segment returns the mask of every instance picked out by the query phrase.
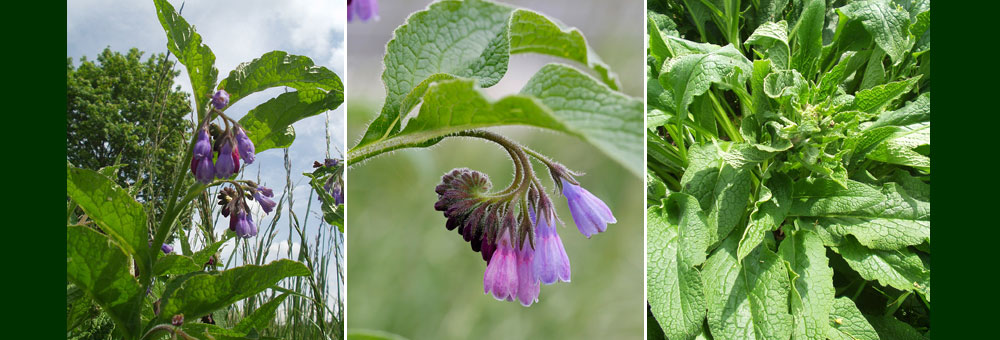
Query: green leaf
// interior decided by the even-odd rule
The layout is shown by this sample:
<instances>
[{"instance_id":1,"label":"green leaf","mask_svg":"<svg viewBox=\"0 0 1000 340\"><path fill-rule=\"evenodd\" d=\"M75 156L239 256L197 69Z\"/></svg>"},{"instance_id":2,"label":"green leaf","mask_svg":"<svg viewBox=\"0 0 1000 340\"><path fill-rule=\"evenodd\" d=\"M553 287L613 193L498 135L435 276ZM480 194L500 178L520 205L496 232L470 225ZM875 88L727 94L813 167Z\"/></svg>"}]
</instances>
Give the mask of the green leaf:
<instances>
[{"instance_id":1,"label":"green leaf","mask_svg":"<svg viewBox=\"0 0 1000 340\"><path fill-rule=\"evenodd\" d=\"M791 66L809 79L813 79L819 68L820 59L822 51L822 31L824 26L825 14L825 0L805 0L803 11L793 30L793 47Z\"/></svg>"},{"instance_id":2,"label":"green leaf","mask_svg":"<svg viewBox=\"0 0 1000 340\"><path fill-rule=\"evenodd\" d=\"M750 167L735 168L731 165L723 162L720 155L723 151L719 150L715 145L694 145L689 151L689 165L681 180L682 191L691 195L698 199L703 210L708 211L709 241L713 244L725 238L736 226L741 220L746 209L750 202L751 178L751 172Z\"/></svg>"},{"instance_id":3,"label":"green leaf","mask_svg":"<svg viewBox=\"0 0 1000 340\"><path fill-rule=\"evenodd\" d=\"M346 338L348 340L406 340L406 338L401 336L383 331L374 330L356 329L351 329L347 331Z\"/></svg>"},{"instance_id":4,"label":"green leaf","mask_svg":"<svg viewBox=\"0 0 1000 340\"><path fill-rule=\"evenodd\" d=\"M880 339L905 340L925 340L930 338L923 335L912 326L893 317L889 316L881 316L865 315L868 321L878 334Z\"/></svg>"},{"instance_id":5,"label":"green leaf","mask_svg":"<svg viewBox=\"0 0 1000 340\"><path fill-rule=\"evenodd\" d=\"M289 294L285 293L275 297L262 305L241 320L239 322L233 329L235 331L244 333L249 332L253 329L264 329L270 322L274 321L274 316L277 309L288 296Z\"/></svg>"},{"instance_id":6,"label":"green leaf","mask_svg":"<svg viewBox=\"0 0 1000 340\"><path fill-rule=\"evenodd\" d=\"M888 286L905 291L913 291L923 296L926 301L930 302L930 270L926 268L918 255L907 248L892 250L878 250L866 248L852 238L845 238L834 250L841 254L850 267L856 271L865 279L871 281L876 280L884 286Z\"/></svg>"},{"instance_id":7,"label":"green leaf","mask_svg":"<svg viewBox=\"0 0 1000 340\"><path fill-rule=\"evenodd\" d=\"M592 78L571 67L549 63L533 76L518 95L509 95L493 103L477 89L473 80L459 79L440 81L429 86L417 116L409 121L403 131L381 142L352 150L353 163L384 152L406 147L429 146L446 136L457 132L500 125L529 125L564 132L581 138L591 143L638 175L642 173L642 146L643 106L642 101L614 91Z\"/></svg>"},{"instance_id":8,"label":"green leaf","mask_svg":"<svg viewBox=\"0 0 1000 340\"><path fill-rule=\"evenodd\" d=\"M868 322L858 309L853 301L848 297L840 297L833 300L832 308L830 312L830 327L826 337L832 340L879 340L880 338L872 326Z\"/></svg>"},{"instance_id":9,"label":"green leaf","mask_svg":"<svg viewBox=\"0 0 1000 340\"><path fill-rule=\"evenodd\" d=\"M128 255L113 241L107 236L85 226L68 226L67 231L67 279L86 292L115 322L119 330L128 338L136 336L140 333L139 311L143 301L142 287L129 271L132 265Z\"/></svg>"},{"instance_id":10,"label":"green leaf","mask_svg":"<svg viewBox=\"0 0 1000 340\"><path fill-rule=\"evenodd\" d=\"M127 191L106 177L92 170L67 167L67 195L80 206L87 215L91 219L129 255L134 255L139 259L149 259L154 255L150 253L149 238L146 225L147 217L142 205L130 196ZM137 260L140 271L148 270L149 266L148 262L144 260Z\"/></svg>"},{"instance_id":11,"label":"green leaf","mask_svg":"<svg viewBox=\"0 0 1000 340\"><path fill-rule=\"evenodd\" d=\"M777 100L783 105L795 104L805 100L809 90L809 84L797 70L779 70L769 74L764 78L763 89L765 94L769 97Z\"/></svg>"},{"instance_id":12,"label":"green leaf","mask_svg":"<svg viewBox=\"0 0 1000 340\"><path fill-rule=\"evenodd\" d=\"M881 143L866 155L866 158L886 163L908 166L923 170L925 172L930 172L930 158L919 153L915 149L922 146L926 146L930 144L930 123L922 123L909 126L903 127L885 141Z\"/></svg>"},{"instance_id":13,"label":"green leaf","mask_svg":"<svg viewBox=\"0 0 1000 340\"><path fill-rule=\"evenodd\" d=\"M823 216L854 212L878 204L882 199L882 194L876 189L866 184L850 180L846 182L846 188L835 181L827 179L818 178L812 181L804 180L795 183L792 197L793 203L789 214L793 216Z\"/></svg>"},{"instance_id":14,"label":"green leaf","mask_svg":"<svg viewBox=\"0 0 1000 340\"><path fill-rule=\"evenodd\" d=\"M196 109L200 120L207 114L206 110L218 77L218 70L214 67L215 57L210 48L202 42L202 38L188 22L175 11L173 6L166 0L154 0L158 18L167 36L167 48L185 66L191 82L193 94L196 104Z\"/></svg>"},{"instance_id":15,"label":"green leaf","mask_svg":"<svg viewBox=\"0 0 1000 340\"><path fill-rule=\"evenodd\" d=\"M191 257L175 254L169 254L159 259L158 259L154 265L153 270L154 276L183 274L186 273L200 270L201 266L195 263Z\"/></svg>"},{"instance_id":16,"label":"green leaf","mask_svg":"<svg viewBox=\"0 0 1000 340\"><path fill-rule=\"evenodd\" d=\"M708 230L705 217L700 208L697 200L689 195L674 192L665 200L663 207L650 207L647 211L647 256L648 302L665 335L671 339L692 339L700 333L706 313L706 308L701 275L696 267L705 261L708 244Z\"/></svg>"},{"instance_id":17,"label":"green leaf","mask_svg":"<svg viewBox=\"0 0 1000 340\"><path fill-rule=\"evenodd\" d=\"M315 65L310 58L303 56L291 55L283 51L271 51L250 62L241 63L228 76L219 83L218 88L226 90L230 96L229 106L233 105L239 100L253 93L274 87L287 86L300 91L305 90L321 90L339 93L339 97L343 98L344 87L340 79L335 73L324 67Z\"/></svg>"},{"instance_id":18,"label":"green leaf","mask_svg":"<svg viewBox=\"0 0 1000 340\"><path fill-rule=\"evenodd\" d=\"M881 85L868 89L857 92L855 96L854 105L857 110L870 113L878 113L893 101L904 94L908 93L917 82L921 76Z\"/></svg>"},{"instance_id":19,"label":"green leaf","mask_svg":"<svg viewBox=\"0 0 1000 340\"><path fill-rule=\"evenodd\" d=\"M381 113L370 125L355 149L383 140L400 131L403 118L419 101L404 101L405 98L420 98L427 85L426 80L433 78L468 78L476 80L481 87L489 87L497 83L507 71L511 53L543 53L587 64L598 73L606 85L617 88L617 83L604 64L589 50L581 34L575 29L565 30L543 16L529 11L512 8L492 2L471 0L473 1L441 1L433 3L425 10L412 14L405 24L394 30L394 38L387 44L382 77L387 93Z\"/></svg>"},{"instance_id":20,"label":"green leaf","mask_svg":"<svg viewBox=\"0 0 1000 340\"><path fill-rule=\"evenodd\" d=\"M893 111L884 111L873 124L867 127L867 129L872 129L884 126L905 126L917 123L930 121L930 92L923 93L912 101L908 102L900 109Z\"/></svg>"},{"instance_id":21,"label":"green leaf","mask_svg":"<svg viewBox=\"0 0 1000 340\"><path fill-rule=\"evenodd\" d=\"M873 38L876 44L890 56L894 64L898 64L909 51L913 43L909 38L908 28L910 24L910 19L908 13L884 0L865 0L850 3L837 10L853 20L860 20L864 27Z\"/></svg>"},{"instance_id":22,"label":"green leaf","mask_svg":"<svg viewBox=\"0 0 1000 340\"><path fill-rule=\"evenodd\" d=\"M274 148L282 148L290 146L296 137L292 124L306 118L337 108L343 101L343 93L336 91L327 92L319 89L308 89L292 92L288 92L271 99L249 111L239 122L247 132L248 136L254 144L257 153Z\"/></svg>"},{"instance_id":23,"label":"green leaf","mask_svg":"<svg viewBox=\"0 0 1000 340\"><path fill-rule=\"evenodd\" d=\"M159 316L159 320L168 320L174 315L183 313L188 317L198 317L230 305L247 297L252 296L271 287L284 278L296 276L311 276L310 270L301 263L286 259L282 259L263 266L249 265L235 268L214 274L199 274L186 279L176 290L164 294L164 299Z\"/></svg>"},{"instance_id":24,"label":"green leaf","mask_svg":"<svg viewBox=\"0 0 1000 340\"><path fill-rule=\"evenodd\" d=\"M828 244L837 245L845 235L853 235L863 246L874 249L887 250L899 249L924 243L930 243L930 204L922 194L910 195L902 185L895 183L888 183L882 186L878 202L874 205L853 211L816 215L821 217L805 219L821 227L829 236Z\"/></svg>"},{"instance_id":25,"label":"green leaf","mask_svg":"<svg viewBox=\"0 0 1000 340\"><path fill-rule=\"evenodd\" d=\"M768 22L761 25L747 38L745 44L757 47L767 59L771 60L772 64L779 69L785 70L789 68L790 50L788 43L787 23L783 20L778 22Z\"/></svg>"},{"instance_id":26,"label":"green leaf","mask_svg":"<svg viewBox=\"0 0 1000 340\"><path fill-rule=\"evenodd\" d=\"M764 185L760 185L760 195L750 216L750 221L741 238L738 249L738 259L741 261L764 240L766 232L775 230L781 225L791 206L792 181L787 175L780 173L773 173Z\"/></svg>"},{"instance_id":27,"label":"green leaf","mask_svg":"<svg viewBox=\"0 0 1000 340\"><path fill-rule=\"evenodd\" d=\"M713 338L719 340L752 339L789 339L792 330L793 318L788 312L790 287L789 276L783 261L772 251L763 247L759 247L748 255L741 264L737 261L736 250L738 241L736 237L730 237L708 258L703 267L703 273L709 325Z\"/></svg>"},{"instance_id":28,"label":"green leaf","mask_svg":"<svg viewBox=\"0 0 1000 340\"><path fill-rule=\"evenodd\" d=\"M786 262L792 274L791 309L794 321L794 327L791 339L821 339L829 333L829 317L835 291L833 283L833 269L829 266L825 248L821 239L816 235L806 230L802 230L792 233L786 233L787 237L780 243L779 252L782 259Z\"/></svg>"},{"instance_id":29,"label":"green leaf","mask_svg":"<svg viewBox=\"0 0 1000 340\"><path fill-rule=\"evenodd\" d=\"M695 97L706 92L713 83L728 88L742 85L752 72L753 66L744 56L731 45L728 45L709 53L689 54L667 60L661 70L659 80L663 87L672 91L674 98L673 108L681 113L680 117L686 117L688 107ZM736 84L728 83L735 76Z\"/></svg>"}]
</instances>

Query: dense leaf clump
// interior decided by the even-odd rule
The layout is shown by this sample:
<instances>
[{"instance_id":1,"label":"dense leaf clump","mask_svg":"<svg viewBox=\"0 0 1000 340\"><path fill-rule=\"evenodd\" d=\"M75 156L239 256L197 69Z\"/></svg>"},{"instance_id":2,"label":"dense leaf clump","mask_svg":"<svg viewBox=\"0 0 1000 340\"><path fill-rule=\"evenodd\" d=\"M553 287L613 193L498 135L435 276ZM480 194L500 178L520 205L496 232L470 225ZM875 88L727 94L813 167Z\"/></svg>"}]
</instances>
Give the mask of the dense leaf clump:
<instances>
[{"instance_id":1,"label":"dense leaf clump","mask_svg":"<svg viewBox=\"0 0 1000 340\"><path fill-rule=\"evenodd\" d=\"M690 339L915 339L930 338L930 1L889 0L669 1L649 0L647 78L648 297L651 338Z\"/></svg>"}]
</instances>

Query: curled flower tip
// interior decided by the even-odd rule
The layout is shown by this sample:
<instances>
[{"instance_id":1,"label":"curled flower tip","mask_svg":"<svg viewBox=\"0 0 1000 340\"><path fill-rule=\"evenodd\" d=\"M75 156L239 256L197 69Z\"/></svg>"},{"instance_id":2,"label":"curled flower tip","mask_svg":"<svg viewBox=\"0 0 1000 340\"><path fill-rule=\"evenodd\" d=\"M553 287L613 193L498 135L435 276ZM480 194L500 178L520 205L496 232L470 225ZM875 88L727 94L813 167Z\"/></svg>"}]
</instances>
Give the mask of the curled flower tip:
<instances>
[{"instance_id":1,"label":"curled flower tip","mask_svg":"<svg viewBox=\"0 0 1000 340\"><path fill-rule=\"evenodd\" d=\"M263 196L270 197L274 197L274 195L273 190L267 187L261 186L260 185L257 189Z\"/></svg>"},{"instance_id":2,"label":"curled flower tip","mask_svg":"<svg viewBox=\"0 0 1000 340\"><path fill-rule=\"evenodd\" d=\"M534 255L535 251L530 246L529 242L525 241L517 252L517 269L518 283L517 296L518 300L523 306L528 307L533 303L538 301L538 297L540 292L540 287L539 280L534 273Z\"/></svg>"},{"instance_id":3,"label":"curled flower tip","mask_svg":"<svg viewBox=\"0 0 1000 340\"><path fill-rule=\"evenodd\" d=\"M491 293L494 298L501 301L506 300L513 301L517 294L518 286L517 257L512 246L509 229L503 232L503 236L498 240L496 250L494 251L484 274L484 293L489 294Z\"/></svg>"},{"instance_id":4,"label":"curled flower tip","mask_svg":"<svg viewBox=\"0 0 1000 340\"><path fill-rule=\"evenodd\" d=\"M378 6L376 0L348 0L347 7L347 12L348 22L353 21L355 14L362 21L367 21L371 19L378 20Z\"/></svg>"},{"instance_id":5,"label":"curled flower tip","mask_svg":"<svg viewBox=\"0 0 1000 340\"><path fill-rule=\"evenodd\" d=\"M258 189L253 192L254 201L256 200L266 214L268 214L273 211L273 210L276 205L276 203L268 197L273 197L273 191L270 196L263 193L263 190ZM261 187L265 190L266 188Z\"/></svg>"},{"instance_id":6,"label":"curled flower tip","mask_svg":"<svg viewBox=\"0 0 1000 340\"><path fill-rule=\"evenodd\" d=\"M585 189L562 178L563 195L567 198L572 217L578 229L585 237L589 238L593 235L605 231L608 224L616 223L617 221L610 210L605 203Z\"/></svg>"},{"instance_id":7,"label":"curled flower tip","mask_svg":"<svg viewBox=\"0 0 1000 340\"><path fill-rule=\"evenodd\" d=\"M252 220L251 216L248 215L245 210L241 210L238 212L231 215L230 225L230 229L236 233L238 237L245 238L256 236L257 232L257 229Z\"/></svg>"},{"instance_id":8,"label":"curled flower tip","mask_svg":"<svg viewBox=\"0 0 1000 340\"><path fill-rule=\"evenodd\" d=\"M540 210L542 218L536 221L536 237L534 253L533 270L534 275L544 284L552 284L559 280L566 282L570 282L570 263L562 242L557 232L555 225L555 214L550 205L542 204ZM532 212L532 219L536 218Z\"/></svg>"},{"instance_id":9,"label":"curled flower tip","mask_svg":"<svg viewBox=\"0 0 1000 340\"><path fill-rule=\"evenodd\" d=\"M329 167L335 167L339 164L339 160L335 159L330 159L328 158L324 160L324 166Z\"/></svg>"},{"instance_id":10,"label":"curled flower tip","mask_svg":"<svg viewBox=\"0 0 1000 340\"><path fill-rule=\"evenodd\" d=\"M229 103L229 94L224 90L219 90L214 93L211 99L211 103L215 109L221 110L226 107Z\"/></svg>"},{"instance_id":11,"label":"curled flower tip","mask_svg":"<svg viewBox=\"0 0 1000 340\"><path fill-rule=\"evenodd\" d=\"M161 249L161 250L164 254L168 254L172 253L173 249L172 245L168 244L162 244Z\"/></svg>"},{"instance_id":12,"label":"curled flower tip","mask_svg":"<svg viewBox=\"0 0 1000 340\"><path fill-rule=\"evenodd\" d=\"M228 178L237 172L240 166L240 159L237 151L229 140L226 140L220 147L216 164L216 177L220 179Z\"/></svg>"},{"instance_id":13,"label":"curled flower tip","mask_svg":"<svg viewBox=\"0 0 1000 340\"><path fill-rule=\"evenodd\" d=\"M193 173L198 181L207 184L211 182L215 175L215 168L212 162L212 147L207 129L200 129L197 136L193 149L191 169Z\"/></svg>"},{"instance_id":14,"label":"curled flower tip","mask_svg":"<svg viewBox=\"0 0 1000 340\"><path fill-rule=\"evenodd\" d=\"M253 143L248 137L245 132L241 127L236 127L236 133L235 135L237 143L237 147L239 151L239 155L244 159L247 164L252 164L255 159L255 148Z\"/></svg>"}]
</instances>

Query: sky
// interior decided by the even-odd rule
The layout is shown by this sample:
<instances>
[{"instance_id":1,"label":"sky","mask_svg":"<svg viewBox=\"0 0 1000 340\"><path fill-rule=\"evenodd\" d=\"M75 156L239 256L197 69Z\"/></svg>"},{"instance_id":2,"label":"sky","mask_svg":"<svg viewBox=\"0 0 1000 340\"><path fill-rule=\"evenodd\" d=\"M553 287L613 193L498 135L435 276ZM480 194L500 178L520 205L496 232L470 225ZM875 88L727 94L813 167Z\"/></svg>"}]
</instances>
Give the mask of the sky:
<instances>
[{"instance_id":1,"label":"sky","mask_svg":"<svg viewBox=\"0 0 1000 340\"><path fill-rule=\"evenodd\" d=\"M196 30L215 55L221 81L240 63L250 61L270 51L281 50L297 55L309 56L316 64L332 70L343 78L346 52L344 41L346 18L346 0L296 0L274 1L252 0L244 1L215 0L211 1L190 1L184 4L182 15ZM155 53L166 53L166 36L158 20L153 1L67 0L67 56L73 58L76 66L83 55L92 61L105 48L124 53L133 47L145 52L145 57ZM327 155L325 114L321 114L293 124L297 137L289 151L293 184L294 210L301 222L306 214L306 205L310 191L307 180L301 173L312 171L313 161L322 161ZM272 149L257 154L255 162L244 169L244 174L252 179L260 174L261 184L273 188L277 198L286 185L283 153L282 149ZM344 151L344 104L336 110L329 112L330 154L337 158ZM252 95L227 108L226 114L237 120L249 110L284 91L278 87ZM306 228L306 234L313 235L319 226L320 212L318 202L313 202ZM185 71L175 81L187 94L192 91ZM287 219L280 222L276 240L288 240ZM290 244L275 242L271 254L286 252ZM271 222L272 215L256 220L259 228ZM217 234L228 225L228 220L221 220L216 228ZM181 10L182 1L170 0L176 9ZM229 246L222 251L224 259L233 248ZM298 243L292 242L291 248L297 249Z\"/></svg>"}]
</instances>

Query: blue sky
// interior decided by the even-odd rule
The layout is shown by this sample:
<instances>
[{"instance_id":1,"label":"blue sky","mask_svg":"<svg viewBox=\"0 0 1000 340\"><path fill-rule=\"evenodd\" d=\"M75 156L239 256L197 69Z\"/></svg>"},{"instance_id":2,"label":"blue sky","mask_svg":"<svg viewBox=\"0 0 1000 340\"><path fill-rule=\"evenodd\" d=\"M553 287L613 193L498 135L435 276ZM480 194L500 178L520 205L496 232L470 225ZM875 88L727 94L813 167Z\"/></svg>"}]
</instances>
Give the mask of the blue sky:
<instances>
[{"instance_id":1,"label":"blue sky","mask_svg":"<svg viewBox=\"0 0 1000 340\"><path fill-rule=\"evenodd\" d=\"M216 56L216 66L221 80L241 62L247 62L271 50L283 50L293 54L309 56L316 64L329 68L343 78L346 52L344 41L346 18L346 0L214 1L188 1L184 6L182 15L193 25ZM158 20L152 1L73 0L67 2L67 56L74 58L74 64L79 65L79 58L85 56L92 61L106 47L122 53L134 47L149 54L166 52L166 37ZM311 171L313 161L322 161L326 154L326 117L322 114L294 124L297 138L289 150L295 201L294 210L300 221L304 218L310 190L305 177L300 173ZM259 174L263 184L273 188L277 197L286 186L283 153L281 149L273 149L257 154L255 162L244 170L245 177L252 178ZM331 141L330 154L336 156L344 150L344 105L329 113ZM282 92L282 89L272 89L247 97L226 110L226 114L238 120L250 109ZM314 201L306 229L310 235L319 227L319 207ZM288 240L287 219L280 221L276 240ZM190 84L185 71L174 81L190 94ZM272 253L287 251L288 243L274 242ZM271 222L271 216L256 220L261 227ZM228 226L228 220L221 220L217 232ZM182 2L171 0L172 4L179 10ZM297 241L291 247L297 248Z\"/></svg>"}]
</instances>

